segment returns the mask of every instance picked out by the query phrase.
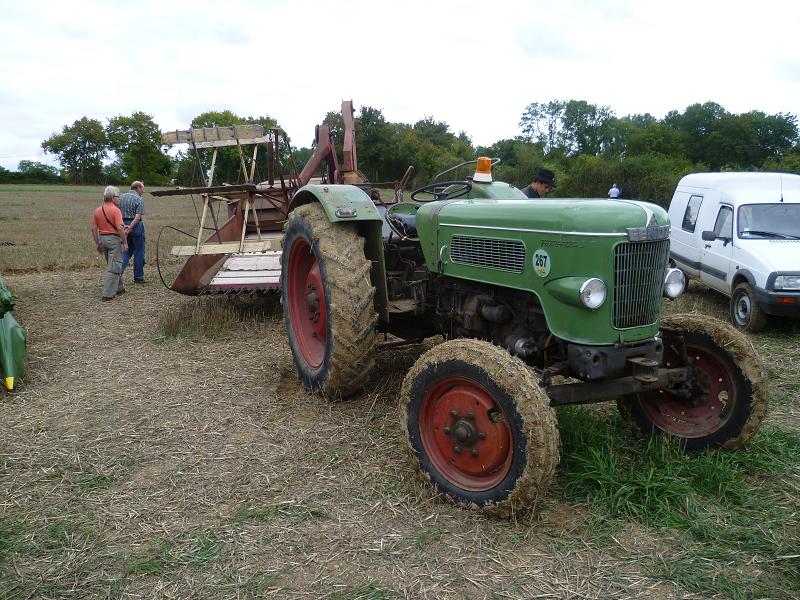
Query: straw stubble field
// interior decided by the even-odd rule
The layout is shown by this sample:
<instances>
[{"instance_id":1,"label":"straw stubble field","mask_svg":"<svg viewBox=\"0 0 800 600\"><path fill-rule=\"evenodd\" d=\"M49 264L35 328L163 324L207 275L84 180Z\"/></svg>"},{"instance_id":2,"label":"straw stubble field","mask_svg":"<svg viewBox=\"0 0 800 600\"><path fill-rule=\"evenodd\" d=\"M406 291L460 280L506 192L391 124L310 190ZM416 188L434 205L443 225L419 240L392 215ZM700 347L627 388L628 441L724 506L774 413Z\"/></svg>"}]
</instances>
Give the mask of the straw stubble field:
<instances>
[{"instance_id":1,"label":"straw stubble field","mask_svg":"<svg viewBox=\"0 0 800 600\"><path fill-rule=\"evenodd\" d=\"M560 412L563 462L538 518L519 522L491 519L444 502L418 480L407 457L396 410L401 379L424 347L381 351L377 375L362 396L335 405L305 391L295 376L277 299L223 301L183 299L160 286L150 263L145 286L128 286L128 294L110 303L99 303L102 269L88 237L88 218L100 188L0 188L0 263L8 285L19 299L16 315L29 331L30 374L17 393L0 400L0 598L148 597L172 598L311 597L334 598L553 598L790 597L799 589L797 509L800 504L798 374L793 365L798 330L780 326L751 339L768 363L773 407L752 451L684 459L665 446L650 449L627 435L610 408ZM160 223L189 227L195 215L190 203L146 197L148 234L153 240ZM722 314L724 300L697 289L667 310ZM614 457L614 473L585 468L593 456ZM720 478L718 490L698 490L697 473ZM628 466L633 473L654 469L657 481L644 485L636 475L622 476ZM671 495L666 508L647 495ZM750 507L751 502L770 502L763 510ZM695 531L697 521L710 530Z\"/></svg>"}]
</instances>

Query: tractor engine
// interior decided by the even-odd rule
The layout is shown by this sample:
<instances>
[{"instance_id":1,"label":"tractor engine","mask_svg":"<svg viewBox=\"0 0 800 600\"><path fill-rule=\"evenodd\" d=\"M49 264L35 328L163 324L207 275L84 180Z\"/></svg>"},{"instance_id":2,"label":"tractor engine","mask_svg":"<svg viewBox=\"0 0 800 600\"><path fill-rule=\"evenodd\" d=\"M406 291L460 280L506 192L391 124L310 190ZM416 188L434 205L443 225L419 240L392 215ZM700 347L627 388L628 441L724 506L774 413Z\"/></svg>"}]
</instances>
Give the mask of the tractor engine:
<instances>
[{"instance_id":1,"label":"tractor engine","mask_svg":"<svg viewBox=\"0 0 800 600\"><path fill-rule=\"evenodd\" d=\"M446 278L435 278L430 284L432 298L430 307L437 330L446 334L451 338L465 337L483 339L505 348L531 365L544 366L554 360L554 351L562 345L550 334L542 307L534 295L528 292L505 289Z\"/></svg>"},{"instance_id":2,"label":"tractor engine","mask_svg":"<svg viewBox=\"0 0 800 600\"><path fill-rule=\"evenodd\" d=\"M476 338L486 340L506 349L532 366L545 366L563 358L563 343L551 335L540 303L535 295L527 291L504 288L433 274L427 268L418 243L389 243L386 248L387 288L389 302L396 308L413 308L412 319L403 318L395 313L392 322L399 327L395 331L387 330L407 339L442 334L450 338Z\"/></svg>"}]
</instances>

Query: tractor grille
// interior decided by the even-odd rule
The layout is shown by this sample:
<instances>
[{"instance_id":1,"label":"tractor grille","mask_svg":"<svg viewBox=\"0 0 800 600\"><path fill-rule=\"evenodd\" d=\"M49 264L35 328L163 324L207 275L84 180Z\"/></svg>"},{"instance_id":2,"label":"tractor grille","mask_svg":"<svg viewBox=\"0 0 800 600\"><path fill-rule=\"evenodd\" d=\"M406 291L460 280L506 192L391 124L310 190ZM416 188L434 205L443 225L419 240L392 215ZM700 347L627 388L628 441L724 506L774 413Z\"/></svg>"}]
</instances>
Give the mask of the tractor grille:
<instances>
[{"instance_id":1,"label":"tractor grille","mask_svg":"<svg viewBox=\"0 0 800 600\"><path fill-rule=\"evenodd\" d=\"M670 244L669 240L651 242L621 243L615 247L613 326L617 328L627 328L648 325L654 323L658 317Z\"/></svg>"},{"instance_id":2,"label":"tractor grille","mask_svg":"<svg viewBox=\"0 0 800 600\"><path fill-rule=\"evenodd\" d=\"M521 273L524 269L525 261L525 246L520 240L509 240L472 237L456 235L452 237L450 248L450 259L455 263Z\"/></svg>"}]
</instances>

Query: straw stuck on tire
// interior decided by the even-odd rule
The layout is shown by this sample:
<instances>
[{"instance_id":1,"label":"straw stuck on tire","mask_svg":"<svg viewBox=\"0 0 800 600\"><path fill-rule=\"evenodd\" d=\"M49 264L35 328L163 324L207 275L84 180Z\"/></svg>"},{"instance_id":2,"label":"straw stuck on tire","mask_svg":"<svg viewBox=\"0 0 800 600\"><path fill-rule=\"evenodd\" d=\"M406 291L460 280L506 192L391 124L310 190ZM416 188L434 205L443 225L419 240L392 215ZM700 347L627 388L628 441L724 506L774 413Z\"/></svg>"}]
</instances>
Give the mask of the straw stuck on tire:
<instances>
[{"instance_id":1,"label":"straw stuck on tire","mask_svg":"<svg viewBox=\"0 0 800 600\"><path fill-rule=\"evenodd\" d=\"M663 326L676 328L683 331L689 363L692 367L691 398L681 398L665 390L643 393L620 400L618 404L621 413L639 435L646 437L667 433L681 440L686 450L700 450L710 448L736 449L741 447L755 434L767 412L767 391L758 357L748 338L728 324L712 318L698 315L673 315L662 320ZM677 349L665 344L664 364L669 367L677 364L679 358Z\"/></svg>"},{"instance_id":2,"label":"straw stuck on tire","mask_svg":"<svg viewBox=\"0 0 800 600\"><path fill-rule=\"evenodd\" d=\"M559 440L555 417L548 398L524 363L503 349L481 340L457 339L440 344L420 357L404 379L401 394L401 419L413 460L423 477L433 483L437 489L459 504L478 507L491 514L507 516L532 512L545 493L559 459Z\"/></svg>"},{"instance_id":3,"label":"straw stuck on tire","mask_svg":"<svg viewBox=\"0 0 800 600\"><path fill-rule=\"evenodd\" d=\"M377 316L373 307L374 288L370 282L370 264L364 255L364 242L351 224L329 223L320 204L307 204L297 208L290 214L285 228L284 249L282 257L284 319L291 349L300 378L307 388L320 391L330 398L349 396L362 388L367 381L374 364L375 324Z\"/></svg>"}]
</instances>

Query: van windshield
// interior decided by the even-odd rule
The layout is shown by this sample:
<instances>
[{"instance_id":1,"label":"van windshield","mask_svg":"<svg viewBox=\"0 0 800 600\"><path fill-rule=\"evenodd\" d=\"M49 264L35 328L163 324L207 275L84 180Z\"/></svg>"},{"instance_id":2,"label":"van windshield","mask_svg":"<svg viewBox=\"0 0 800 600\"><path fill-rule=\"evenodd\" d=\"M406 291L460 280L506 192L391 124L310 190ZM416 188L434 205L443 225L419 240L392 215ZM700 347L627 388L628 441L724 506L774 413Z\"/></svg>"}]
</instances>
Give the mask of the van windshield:
<instances>
[{"instance_id":1,"label":"van windshield","mask_svg":"<svg viewBox=\"0 0 800 600\"><path fill-rule=\"evenodd\" d=\"M738 237L748 239L760 238L787 239L800 239L800 204L788 203L744 205L739 208L738 215Z\"/></svg>"}]
</instances>

